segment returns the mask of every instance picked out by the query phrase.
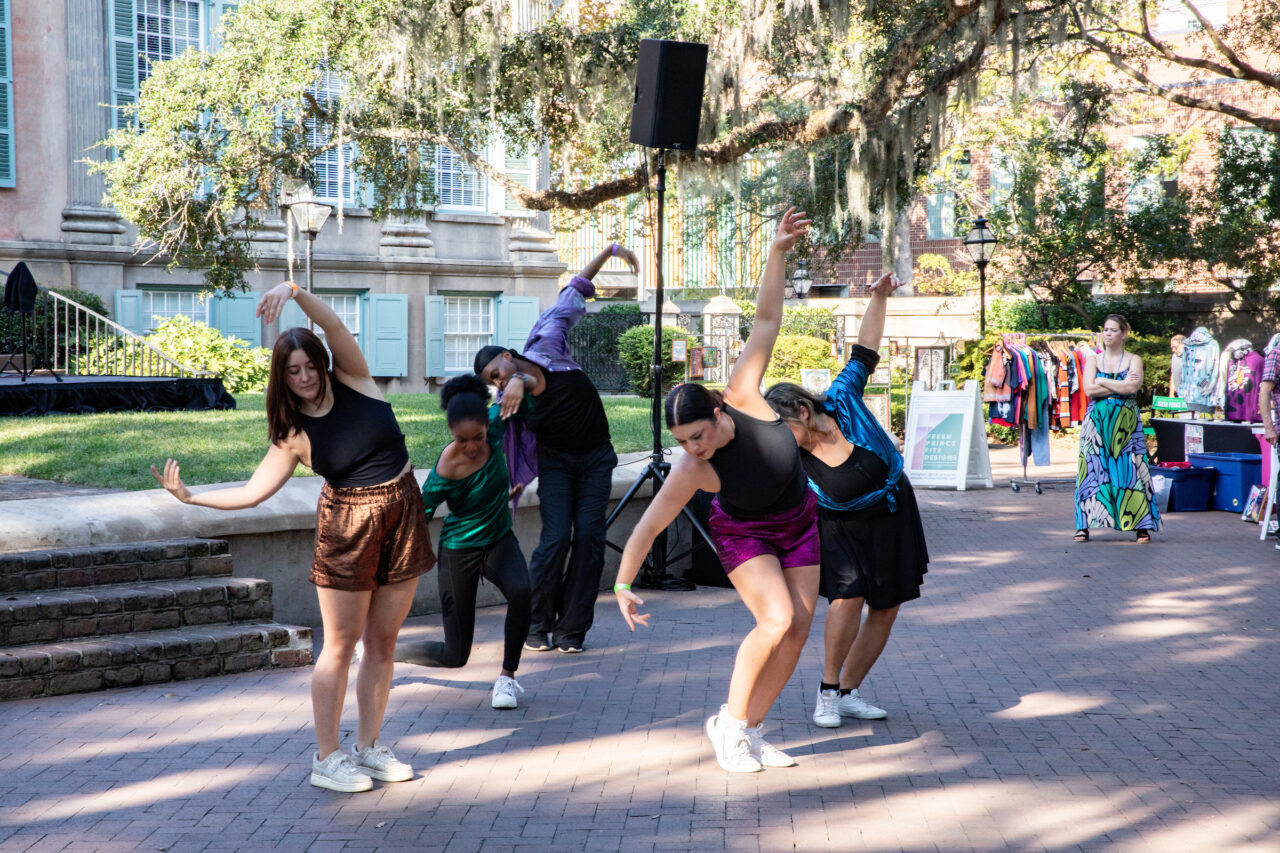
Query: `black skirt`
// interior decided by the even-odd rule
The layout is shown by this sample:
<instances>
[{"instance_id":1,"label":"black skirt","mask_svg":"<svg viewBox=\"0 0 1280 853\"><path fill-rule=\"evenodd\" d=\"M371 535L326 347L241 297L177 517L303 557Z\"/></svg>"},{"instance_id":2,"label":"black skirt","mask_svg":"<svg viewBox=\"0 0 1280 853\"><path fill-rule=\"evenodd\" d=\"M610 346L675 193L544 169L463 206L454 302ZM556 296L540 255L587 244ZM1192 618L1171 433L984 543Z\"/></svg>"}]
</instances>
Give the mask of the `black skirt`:
<instances>
[{"instance_id":1,"label":"black skirt","mask_svg":"<svg viewBox=\"0 0 1280 853\"><path fill-rule=\"evenodd\" d=\"M890 511L886 500L862 510L840 511L819 506L819 529L822 553L821 566L821 594L829 600L863 596L872 609L888 609L919 597L929 559L919 510L912 486L904 473L899 480L896 510Z\"/></svg>"}]
</instances>

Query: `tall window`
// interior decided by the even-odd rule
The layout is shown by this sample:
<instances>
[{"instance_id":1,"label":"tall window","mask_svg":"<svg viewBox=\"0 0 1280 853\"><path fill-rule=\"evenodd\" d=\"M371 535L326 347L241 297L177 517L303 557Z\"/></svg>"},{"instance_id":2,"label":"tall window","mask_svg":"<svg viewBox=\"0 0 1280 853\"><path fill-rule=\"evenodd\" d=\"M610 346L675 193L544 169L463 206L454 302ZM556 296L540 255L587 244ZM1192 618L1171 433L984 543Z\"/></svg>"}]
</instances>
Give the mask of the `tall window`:
<instances>
[{"instance_id":1,"label":"tall window","mask_svg":"<svg viewBox=\"0 0 1280 853\"><path fill-rule=\"evenodd\" d=\"M340 196L345 205L355 205L355 183L351 167L355 152L354 147L350 142L338 148L329 149L314 160L313 165L315 170L314 191L316 199L337 205ZM336 109L342 88L340 79L332 73L325 72L318 83L311 91L321 105L329 109ZM328 143L331 138L327 128L317 121L308 121L308 140L311 145L318 146Z\"/></svg>"},{"instance_id":2,"label":"tall window","mask_svg":"<svg viewBox=\"0 0 1280 853\"><path fill-rule=\"evenodd\" d=\"M485 180L481 175L447 147L437 146L435 154L435 185L439 207L484 210L486 205Z\"/></svg>"},{"instance_id":3,"label":"tall window","mask_svg":"<svg viewBox=\"0 0 1280 853\"><path fill-rule=\"evenodd\" d=\"M1126 213L1133 214L1159 201L1164 196L1163 176L1155 172L1148 172L1144 174L1132 174L1126 200ZM1144 136L1133 136L1128 141L1128 148L1131 158L1141 156L1151 140Z\"/></svg>"},{"instance_id":4,"label":"tall window","mask_svg":"<svg viewBox=\"0 0 1280 853\"><path fill-rule=\"evenodd\" d=\"M990 152L989 175L989 202L992 209L1004 206L1009 200L1012 194L1014 177L1009 157L998 149L994 149Z\"/></svg>"},{"instance_id":5,"label":"tall window","mask_svg":"<svg viewBox=\"0 0 1280 853\"><path fill-rule=\"evenodd\" d=\"M950 192L931 193L927 198L927 219L926 238L933 240L955 238L955 194Z\"/></svg>"},{"instance_id":6,"label":"tall window","mask_svg":"<svg viewBox=\"0 0 1280 853\"><path fill-rule=\"evenodd\" d=\"M348 330L359 340L361 325L361 295L356 293L324 293L318 292L314 295L333 309Z\"/></svg>"},{"instance_id":7,"label":"tall window","mask_svg":"<svg viewBox=\"0 0 1280 853\"><path fill-rule=\"evenodd\" d=\"M472 370L474 354L482 347L493 343L494 329L494 299L490 297L468 296L444 296L445 369L449 372L464 372Z\"/></svg>"},{"instance_id":8,"label":"tall window","mask_svg":"<svg viewBox=\"0 0 1280 853\"><path fill-rule=\"evenodd\" d=\"M152 63L173 59L189 48L202 49L203 20L202 15L204 3L200 0L136 0L137 81L139 85L150 75Z\"/></svg>"},{"instance_id":9,"label":"tall window","mask_svg":"<svg viewBox=\"0 0 1280 853\"><path fill-rule=\"evenodd\" d=\"M153 331L161 321L180 316L208 324L209 320L209 300L201 300L197 290L177 290L145 289L139 288L141 302L140 315L145 332Z\"/></svg>"}]
</instances>

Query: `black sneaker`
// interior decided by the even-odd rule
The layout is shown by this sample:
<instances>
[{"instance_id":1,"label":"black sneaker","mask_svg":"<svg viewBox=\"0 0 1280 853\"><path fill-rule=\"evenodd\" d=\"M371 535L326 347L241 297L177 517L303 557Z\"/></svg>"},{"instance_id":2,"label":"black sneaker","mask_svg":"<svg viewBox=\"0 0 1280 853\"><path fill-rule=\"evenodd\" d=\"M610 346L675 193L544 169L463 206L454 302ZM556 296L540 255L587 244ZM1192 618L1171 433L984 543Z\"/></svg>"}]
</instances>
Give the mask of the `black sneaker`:
<instances>
[{"instance_id":1,"label":"black sneaker","mask_svg":"<svg viewBox=\"0 0 1280 853\"><path fill-rule=\"evenodd\" d=\"M546 635L530 634L524 643L524 649L539 652L551 650L551 646L548 641Z\"/></svg>"},{"instance_id":2,"label":"black sneaker","mask_svg":"<svg viewBox=\"0 0 1280 853\"><path fill-rule=\"evenodd\" d=\"M574 654L581 653L583 650L582 644L578 642L563 642L557 646L558 651L567 654Z\"/></svg>"}]
</instances>

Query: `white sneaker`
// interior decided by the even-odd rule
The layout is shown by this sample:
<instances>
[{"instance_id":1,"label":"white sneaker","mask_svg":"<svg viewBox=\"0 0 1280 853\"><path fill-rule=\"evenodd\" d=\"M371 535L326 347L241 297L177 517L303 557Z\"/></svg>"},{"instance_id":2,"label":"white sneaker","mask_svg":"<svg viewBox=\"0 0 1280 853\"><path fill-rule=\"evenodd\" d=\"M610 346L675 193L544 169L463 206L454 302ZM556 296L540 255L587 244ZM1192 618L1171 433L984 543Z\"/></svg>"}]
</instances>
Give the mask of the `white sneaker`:
<instances>
[{"instance_id":1,"label":"white sneaker","mask_svg":"<svg viewBox=\"0 0 1280 853\"><path fill-rule=\"evenodd\" d=\"M413 780L414 772L411 766L397 759L390 748L376 740L372 746L353 751L352 758L358 769L372 778L387 782L399 782Z\"/></svg>"},{"instance_id":2,"label":"white sneaker","mask_svg":"<svg viewBox=\"0 0 1280 853\"><path fill-rule=\"evenodd\" d=\"M310 778L310 784L317 787L340 792L358 792L370 790L373 786L372 778L358 768L354 760L340 749L336 749L321 762L318 753L313 754L312 772Z\"/></svg>"},{"instance_id":3,"label":"white sneaker","mask_svg":"<svg viewBox=\"0 0 1280 853\"><path fill-rule=\"evenodd\" d=\"M765 728L763 723L758 727L747 727L745 730L749 746L750 755L765 767L781 768L794 766L798 763L789 755L765 741L763 735Z\"/></svg>"},{"instance_id":4,"label":"white sneaker","mask_svg":"<svg viewBox=\"0 0 1280 853\"><path fill-rule=\"evenodd\" d=\"M494 684L492 691L491 707L495 709L513 709L517 708L516 690L523 694L524 690L513 677L500 675Z\"/></svg>"},{"instance_id":5,"label":"white sneaker","mask_svg":"<svg viewBox=\"0 0 1280 853\"><path fill-rule=\"evenodd\" d=\"M840 715L868 720L875 720L887 718L886 711L867 702L860 696L858 689L853 689L850 693L839 698L838 709Z\"/></svg>"},{"instance_id":6,"label":"white sneaker","mask_svg":"<svg viewBox=\"0 0 1280 853\"><path fill-rule=\"evenodd\" d=\"M713 715L708 719L705 728L707 734L713 745L717 760L723 770L733 773L749 773L760 772L764 767L751 754L745 725L720 725L720 717L728 715L722 710L721 714Z\"/></svg>"},{"instance_id":7,"label":"white sneaker","mask_svg":"<svg viewBox=\"0 0 1280 853\"><path fill-rule=\"evenodd\" d=\"M821 727L835 728L841 726L841 718L838 706L840 698L838 690L820 690L818 693L813 718L814 724Z\"/></svg>"}]
</instances>

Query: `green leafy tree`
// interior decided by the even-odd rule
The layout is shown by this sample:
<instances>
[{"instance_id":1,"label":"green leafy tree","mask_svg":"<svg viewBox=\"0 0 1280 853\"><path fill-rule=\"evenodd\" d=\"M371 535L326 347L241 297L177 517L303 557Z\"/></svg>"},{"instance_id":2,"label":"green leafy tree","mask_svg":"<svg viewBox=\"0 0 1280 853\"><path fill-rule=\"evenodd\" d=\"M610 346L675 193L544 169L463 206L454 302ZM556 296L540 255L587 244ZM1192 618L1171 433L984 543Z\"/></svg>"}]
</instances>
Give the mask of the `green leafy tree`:
<instances>
[{"instance_id":1,"label":"green leafy tree","mask_svg":"<svg viewBox=\"0 0 1280 853\"><path fill-rule=\"evenodd\" d=\"M350 144L354 176L371 188L375 216L417 212L435 202L432 161L436 145L445 145L532 210L584 210L653 187L653 151L638 159L626 138L638 44L643 36L704 41L712 47L700 148L669 156L684 197L741 195L744 162L764 167L746 188L746 217L775 217L778 200L797 200L821 222L812 244L825 259L858 242L875 217L883 224L885 257L892 255L893 228L915 175L924 173L942 149L948 106L973 101L985 60L1007 54L1016 68L1019 45L1064 32L1066 7L1013 0L918 0L900 3L808 4L777 0L631 0L566 4L533 25L513 15L514 4L477 0L248 0L227 17L218 53L190 52L154 67L123 127L106 140L114 155L94 167L106 173L109 202L138 227L142 243L175 264L204 269L212 288L235 289L254 260L249 240L275 206L283 176L305 175L318 156ZM496 135L511 147L552 151L551 187L542 191L521 187L480 155L484 141ZM317 93L321 75L338 84L333 98Z\"/></svg>"},{"instance_id":2,"label":"green leafy tree","mask_svg":"<svg viewBox=\"0 0 1280 853\"><path fill-rule=\"evenodd\" d=\"M653 382L650 369L653 359L654 328L651 324L631 327L617 338L617 353L626 370L630 386L633 392L647 398L653 397ZM660 346L663 359L662 393L683 381L686 363L671 360L673 342L677 340L687 340L687 333L681 328L663 326Z\"/></svg>"}]
</instances>

